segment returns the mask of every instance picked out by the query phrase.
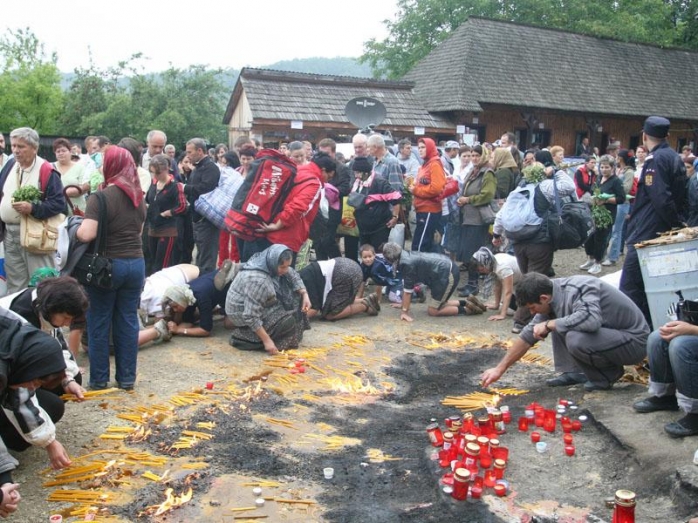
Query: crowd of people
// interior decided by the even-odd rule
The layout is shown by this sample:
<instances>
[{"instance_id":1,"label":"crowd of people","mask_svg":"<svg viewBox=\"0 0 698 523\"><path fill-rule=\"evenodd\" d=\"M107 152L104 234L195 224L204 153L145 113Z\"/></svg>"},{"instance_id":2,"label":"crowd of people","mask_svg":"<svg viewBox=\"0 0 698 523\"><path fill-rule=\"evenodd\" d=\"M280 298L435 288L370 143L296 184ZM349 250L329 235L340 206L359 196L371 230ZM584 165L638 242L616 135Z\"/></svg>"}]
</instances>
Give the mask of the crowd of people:
<instances>
[{"instance_id":1,"label":"crowd of people","mask_svg":"<svg viewBox=\"0 0 698 523\"><path fill-rule=\"evenodd\" d=\"M179 337L210 337L216 316L222 319L233 348L271 353L299 347L311 319L338 320L360 314L375 316L398 308L400 321L414 322L413 302L427 301L427 316L488 315L490 321L512 320L512 332L520 335L497 366L482 373L483 386L493 383L537 341L551 336L557 376L548 380L549 387L582 384L587 391L610 389L623 375L623 366L640 363L649 353L651 397L634 404L638 412L683 409L684 416L664 428L671 437L698 435L698 327L680 319L657 327L654 333L634 244L677 226L698 226L698 187L692 150L677 153L668 146L669 120L650 116L643 127L643 144L632 151L611 143L602 157L586 147L574 173L568 172L563 147L520 151L511 132L495 142L467 146L452 140L439 145L431 138L401 139L393 149L382 134L353 136L354 157L342 158L333 140L282 143L272 152L246 137L210 148L202 138L189 139L180 157L162 130L148 132L145 147L130 137L113 144L107 137L87 137L87 151L63 138L54 141L55 163L39 157L39 135L29 127L10 132L12 155L0 157L0 225L4 244L8 295L0 300L0 390L4 420L0 427L0 517L16 511L21 497L10 473L18 464L6 449L22 450L32 445L46 447L53 469L70 465L68 454L55 437L55 424L63 415L62 393L83 399L86 386L96 391L111 386L110 350L114 356L116 386L129 391L137 385L138 347ZM553 266L556 247L543 217L562 199L587 202L597 225L583 244L587 258L579 269L589 274L556 279ZM228 223L226 213L253 185L261 158L293 166L294 182L284 186L273 215L244 237ZM101 286L73 279L75 264L102 238L99 253L111 261L110 285ZM56 246L43 251L28 247L25 223L31 218L43 224L65 214ZM626 250L619 289L595 277L606 267L617 265ZM89 372L85 380L74 359L81 346L89 355ZM34 197L21 198L31 187L38 190Z\"/></svg>"}]
</instances>

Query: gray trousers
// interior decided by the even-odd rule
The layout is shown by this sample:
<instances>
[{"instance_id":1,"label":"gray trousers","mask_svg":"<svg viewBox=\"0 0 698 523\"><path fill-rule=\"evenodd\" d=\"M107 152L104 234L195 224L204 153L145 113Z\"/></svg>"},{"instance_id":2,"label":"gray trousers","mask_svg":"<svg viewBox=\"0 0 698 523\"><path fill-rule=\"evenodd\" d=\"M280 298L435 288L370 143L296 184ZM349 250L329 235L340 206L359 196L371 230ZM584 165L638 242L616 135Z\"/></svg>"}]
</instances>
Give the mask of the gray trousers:
<instances>
[{"instance_id":1,"label":"gray trousers","mask_svg":"<svg viewBox=\"0 0 698 523\"><path fill-rule=\"evenodd\" d=\"M601 327L598 331L593 333L576 331L569 331L564 335L557 332L552 332L553 354L555 367L558 372L583 372L590 382L600 386L607 386L618 380L624 373L623 366L638 364L646 355L647 333L635 333Z\"/></svg>"},{"instance_id":2,"label":"gray trousers","mask_svg":"<svg viewBox=\"0 0 698 523\"><path fill-rule=\"evenodd\" d=\"M193 224L194 239L197 251L196 265L199 267L201 275L206 274L215 270L217 266L220 230L208 220L204 218Z\"/></svg>"},{"instance_id":3,"label":"gray trousers","mask_svg":"<svg viewBox=\"0 0 698 523\"><path fill-rule=\"evenodd\" d=\"M8 294L14 293L23 290L27 288L31 276L36 269L44 267L55 268L55 262L53 254L35 254L29 253L26 249L21 246L20 231L20 225L7 224L4 241L5 257L5 269L6 273Z\"/></svg>"}]
</instances>

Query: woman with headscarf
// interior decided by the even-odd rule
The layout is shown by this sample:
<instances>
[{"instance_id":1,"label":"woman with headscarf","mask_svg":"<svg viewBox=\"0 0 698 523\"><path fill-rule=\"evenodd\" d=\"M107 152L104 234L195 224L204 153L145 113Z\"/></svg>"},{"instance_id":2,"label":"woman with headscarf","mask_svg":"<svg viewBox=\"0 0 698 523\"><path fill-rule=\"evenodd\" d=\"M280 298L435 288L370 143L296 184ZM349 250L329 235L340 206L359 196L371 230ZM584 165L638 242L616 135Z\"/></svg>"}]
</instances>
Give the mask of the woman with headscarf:
<instances>
[{"instance_id":1,"label":"woman with headscarf","mask_svg":"<svg viewBox=\"0 0 698 523\"><path fill-rule=\"evenodd\" d=\"M489 150L477 144L471 151L471 156L474 167L471 173L465 181L463 189L457 203L462 213L462 223L456 259L465 264L471 264L472 254L482 246L488 244L488 229L490 224L483 220L480 208L489 207L494 197L497 186L495 175L489 163ZM467 284L460 289L459 296L464 297L478 293L478 272L469 266Z\"/></svg>"},{"instance_id":2,"label":"woman with headscarf","mask_svg":"<svg viewBox=\"0 0 698 523\"><path fill-rule=\"evenodd\" d=\"M414 182L409 188L414 197L413 202L416 214L416 228L413 234L412 251L433 252L433 245L434 233L440 229L440 224L443 208L440 196L446 183L446 176L436 144L431 138L419 138L418 143L418 151L423 163L418 172Z\"/></svg>"},{"instance_id":3,"label":"woman with headscarf","mask_svg":"<svg viewBox=\"0 0 698 523\"><path fill-rule=\"evenodd\" d=\"M46 389L57 388L65 377L66 365L60 343L54 338L17 318L15 314L4 309L0 309L0 417L0 516L5 517L16 510L20 497L11 474L18 464L17 460L9 454L8 449L22 452L31 446L43 447L47 452L51 467L56 470L69 466L72 462L63 446L56 438L55 424L63 417L64 403L59 397Z\"/></svg>"},{"instance_id":4,"label":"woman with headscarf","mask_svg":"<svg viewBox=\"0 0 698 523\"><path fill-rule=\"evenodd\" d=\"M97 390L107 389L110 378L109 349L109 332L112 331L116 366L116 380L119 387L126 390L133 390L136 378L139 327L138 314L139 299L145 276L145 268L141 238L146 212L143 193L133 158L127 150L116 146L111 146L105 151L103 167L105 180L100 189L106 197L107 209L106 233L107 241L105 255L112 260L112 288L108 290L90 286L86 287L90 301L87 318L90 347L90 388ZM77 232L78 239L85 244L93 241L97 237L100 201L94 193L88 200L85 217Z\"/></svg>"},{"instance_id":5,"label":"woman with headscarf","mask_svg":"<svg viewBox=\"0 0 698 523\"><path fill-rule=\"evenodd\" d=\"M494 321L506 319L509 309L516 310L517 306L514 294L514 287L522 276L515 257L509 254L503 253L493 254L489 248L481 247L473 256L479 274L486 276L484 287L487 291L491 286L493 297L492 302L486 305L489 310L499 310L498 314L491 315L488 319ZM482 292L487 296L491 292Z\"/></svg>"},{"instance_id":6,"label":"woman with headscarf","mask_svg":"<svg viewBox=\"0 0 698 523\"><path fill-rule=\"evenodd\" d=\"M505 200L511 191L515 189L517 180L519 176L519 167L510 150L506 148L500 147L495 150L493 154L493 160L492 164L496 180L497 188L495 194L495 198L499 200Z\"/></svg>"},{"instance_id":7,"label":"woman with headscarf","mask_svg":"<svg viewBox=\"0 0 698 523\"><path fill-rule=\"evenodd\" d=\"M298 272L306 288L311 304L308 314L309 319L319 315L324 319L336 320L352 316L364 312L371 316L377 315L380 309L379 298L376 293L372 293L365 297L357 299L357 295L363 292L363 275L361 266L352 260L346 258L339 257L328 260L314 261Z\"/></svg>"},{"instance_id":8,"label":"woman with headscarf","mask_svg":"<svg viewBox=\"0 0 698 523\"><path fill-rule=\"evenodd\" d=\"M284 349L298 347L303 335L303 331L309 328L306 312L311 305L304 283L298 274L291 266L294 252L285 245L274 244L263 251L255 254L241 268L228 290L225 307L226 315L226 326L232 329L230 345L242 350L266 350L270 355Z\"/></svg>"}]
</instances>

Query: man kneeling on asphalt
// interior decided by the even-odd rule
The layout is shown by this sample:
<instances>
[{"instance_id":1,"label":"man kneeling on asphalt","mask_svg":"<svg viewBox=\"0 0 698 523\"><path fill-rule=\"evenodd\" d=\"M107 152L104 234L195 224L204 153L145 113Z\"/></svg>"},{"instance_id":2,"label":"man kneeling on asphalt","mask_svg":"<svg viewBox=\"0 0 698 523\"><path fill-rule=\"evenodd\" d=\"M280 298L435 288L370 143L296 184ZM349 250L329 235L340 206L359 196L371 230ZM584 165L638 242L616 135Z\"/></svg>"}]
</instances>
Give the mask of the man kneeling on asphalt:
<instances>
[{"instance_id":1,"label":"man kneeling on asphalt","mask_svg":"<svg viewBox=\"0 0 698 523\"><path fill-rule=\"evenodd\" d=\"M482 376L482 385L486 387L499 379L510 366L521 358L535 342L552 335L553 355L556 369L561 375L546 382L549 386L562 386L583 383L586 391L607 390L624 374L623 366L637 364L645 357L649 328L643 315L636 305L622 293L610 285L594 277L580 275L552 280L539 273L525 274L516 286L515 295L519 306L528 308L535 317L524 329L498 365L485 371Z\"/></svg>"},{"instance_id":2,"label":"man kneeling on asphalt","mask_svg":"<svg viewBox=\"0 0 698 523\"><path fill-rule=\"evenodd\" d=\"M680 409L686 414L683 418L665 425L664 429L670 437L682 437L698 435L698 375L698 326L684 321L670 321L652 333L649 337L647 348L650 368L649 397L634 404L634 409L640 413L646 413L663 410L676 411Z\"/></svg>"}]
</instances>

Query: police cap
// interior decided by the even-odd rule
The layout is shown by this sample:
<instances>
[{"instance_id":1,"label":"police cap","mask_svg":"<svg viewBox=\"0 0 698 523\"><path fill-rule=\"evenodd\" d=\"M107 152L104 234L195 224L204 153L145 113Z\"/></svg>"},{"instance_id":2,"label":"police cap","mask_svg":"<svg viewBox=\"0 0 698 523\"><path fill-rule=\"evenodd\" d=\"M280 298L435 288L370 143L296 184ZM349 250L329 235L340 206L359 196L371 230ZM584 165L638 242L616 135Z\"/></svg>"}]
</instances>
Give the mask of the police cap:
<instances>
[{"instance_id":1,"label":"police cap","mask_svg":"<svg viewBox=\"0 0 698 523\"><path fill-rule=\"evenodd\" d=\"M649 136L662 139L667 137L670 125L670 121L664 117L656 116L650 116L645 121L643 127L643 132Z\"/></svg>"}]
</instances>

